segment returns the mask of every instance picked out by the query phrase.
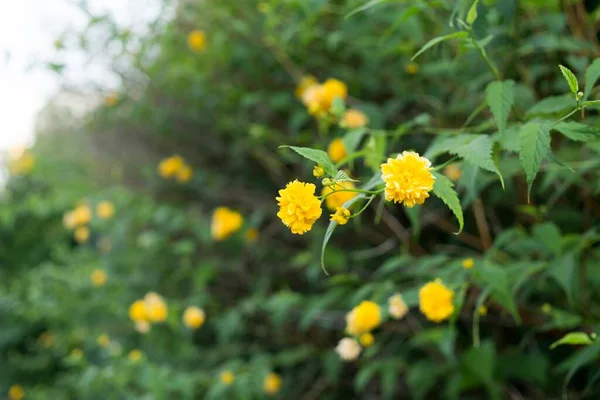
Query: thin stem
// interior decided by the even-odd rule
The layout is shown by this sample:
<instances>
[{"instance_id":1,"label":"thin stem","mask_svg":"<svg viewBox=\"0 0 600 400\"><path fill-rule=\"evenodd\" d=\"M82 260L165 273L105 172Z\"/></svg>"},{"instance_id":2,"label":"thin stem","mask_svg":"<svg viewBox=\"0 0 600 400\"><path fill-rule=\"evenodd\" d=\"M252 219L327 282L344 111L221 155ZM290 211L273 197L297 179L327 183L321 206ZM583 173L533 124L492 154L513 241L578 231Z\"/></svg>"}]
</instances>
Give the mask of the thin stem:
<instances>
[{"instance_id":1,"label":"thin stem","mask_svg":"<svg viewBox=\"0 0 600 400\"><path fill-rule=\"evenodd\" d=\"M350 217L353 218L359 216L362 212L366 210L366 209L370 204L375 197L374 195L372 196L371 196L367 202L364 207L355 214Z\"/></svg>"},{"instance_id":2,"label":"thin stem","mask_svg":"<svg viewBox=\"0 0 600 400\"><path fill-rule=\"evenodd\" d=\"M376 195L381 193L385 191L384 187L382 189L375 191L369 191L358 189L349 189L335 190L323 196L319 196L316 198L318 198L322 201L326 199L329 196L336 193L343 192L352 192L359 193ZM334 186L336 185L331 185Z\"/></svg>"},{"instance_id":3,"label":"thin stem","mask_svg":"<svg viewBox=\"0 0 600 400\"><path fill-rule=\"evenodd\" d=\"M483 58L494 75L496 79L496 80L501 81L502 79L498 70L497 69L488 57L486 52L484 48L480 46L478 42L476 41L474 37L471 37L472 42L473 44L478 50L482 57Z\"/></svg>"},{"instance_id":4,"label":"thin stem","mask_svg":"<svg viewBox=\"0 0 600 400\"><path fill-rule=\"evenodd\" d=\"M558 124L559 123L565 120L581 109L579 107L577 107L566 115L562 117L558 120L552 123L552 125ZM584 106L582 106L581 108L582 111L584 108Z\"/></svg>"},{"instance_id":5,"label":"thin stem","mask_svg":"<svg viewBox=\"0 0 600 400\"><path fill-rule=\"evenodd\" d=\"M432 171L438 171L444 168L448 165L458 160L458 159L457 155L446 162L438 166L433 168Z\"/></svg>"}]
</instances>

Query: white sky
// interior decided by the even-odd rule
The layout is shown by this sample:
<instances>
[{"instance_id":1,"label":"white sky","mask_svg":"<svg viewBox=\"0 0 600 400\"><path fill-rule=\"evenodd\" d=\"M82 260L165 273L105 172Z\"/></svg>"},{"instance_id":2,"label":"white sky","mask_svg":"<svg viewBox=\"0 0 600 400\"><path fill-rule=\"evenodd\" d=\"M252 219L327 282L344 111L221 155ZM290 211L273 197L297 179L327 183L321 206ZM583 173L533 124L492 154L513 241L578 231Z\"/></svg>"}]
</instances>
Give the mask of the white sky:
<instances>
[{"instance_id":1,"label":"white sky","mask_svg":"<svg viewBox=\"0 0 600 400\"><path fill-rule=\"evenodd\" d=\"M118 82L100 65L86 65L87 56L69 46L69 40L64 41L68 49L58 52L54 47L54 41L66 32L70 32L72 45L74 33L80 33L87 24L88 19L74 4L76 0L0 0L0 102L0 152L12 147L31 144L33 140L33 128L36 114L59 89L65 80L72 84L79 85L89 80L106 85L108 90ZM121 24L129 27L133 30L156 16L160 9L158 0L87 0L92 11L107 11ZM41 65L43 61L67 63L66 74L62 77Z\"/></svg>"}]
</instances>

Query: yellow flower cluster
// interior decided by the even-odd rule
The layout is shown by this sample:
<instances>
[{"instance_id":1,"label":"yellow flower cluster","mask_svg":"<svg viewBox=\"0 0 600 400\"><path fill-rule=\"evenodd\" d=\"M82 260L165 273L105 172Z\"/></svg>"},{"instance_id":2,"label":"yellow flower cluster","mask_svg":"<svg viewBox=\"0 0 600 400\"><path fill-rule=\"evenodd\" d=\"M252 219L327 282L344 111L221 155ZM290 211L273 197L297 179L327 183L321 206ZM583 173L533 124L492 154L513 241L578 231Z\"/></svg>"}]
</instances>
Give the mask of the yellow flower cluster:
<instances>
[{"instance_id":1,"label":"yellow flower cluster","mask_svg":"<svg viewBox=\"0 0 600 400\"><path fill-rule=\"evenodd\" d=\"M204 32L200 30L193 30L188 34L187 41L189 47L192 51L196 52L200 52L205 50L206 46L206 36Z\"/></svg>"},{"instance_id":2,"label":"yellow flower cluster","mask_svg":"<svg viewBox=\"0 0 600 400\"><path fill-rule=\"evenodd\" d=\"M89 227L87 225L92 221L92 211L87 205L81 204L73 210L68 212L63 215L63 225L68 229L74 230L74 238L79 243L83 243L88 240L90 233Z\"/></svg>"},{"instance_id":3,"label":"yellow flower cluster","mask_svg":"<svg viewBox=\"0 0 600 400\"><path fill-rule=\"evenodd\" d=\"M372 301L363 301L346 315L346 331L352 335L360 335L371 331L379 326L381 322L381 311L379 305Z\"/></svg>"},{"instance_id":4,"label":"yellow flower cluster","mask_svg":"<svg viewBox=\"0 0 600 400\"><path fill-rule=\"evenodd\" d=\"M23 149L17 149L11 151L9 163L9 170L12 175L26 175L30 173L35 165L35 158L31 151Z\"/></svg>"},{"instance_id":5,"label":"yellow flower cluster","mask_svg":"<svg viewBox=\"0 0 600 400\"><path fill-rule=\"evenodd\" d=\"M438 323L448 318L453 314L454 310L453 300L454 296L454 292L445 286L440 279L435 279L437 280L428 283L419 290L419 303L421 312L431 321Z\"/></svg>"},{"instance_id":6,"label":"yellow flower cluster","mask_svg":"<svg viewBox=\"0 0 600 400\"><path fill-rule=\"evenodd\" d=\"M385 200L402 203L409 208L422 203L429 197L429 192L433 189L435 178L431 171L431 164L429 160L414 152L405 151L394 159L388 158L387 163L381 164L382 178L385 183Z\"/></svg>"},{"instance_id":7,"label":"yellow flower cluster","mask_svg":"<svg viewBox=\"0 0 600 400\"><path fill-rule=\"evenodd\" d=\"M276 197L280 209L277 215L287 227L289 227L294 234L303 234L311 230L314 223L322 215L321 203L315 195L316 188L314 184L306 183L296 180L287 184L285 189L279 190L279 197Z\"/></svg>"},{"instance_id":8,"label":"yellow flower cluster","mask_svg":"<svg viewBox=\"0 0 600 400\"><path fill-rule=\"evenodd\" d=\"M194 306L190 306L184 311L183 318L184 323L188 328L195 329L199 329L204 324L205 320L205 312L201 308Z\"/></svg>"},{"instance_id":9,"label":"yellow flower cluster","mask_svg":"<svg viewBox=\"0 0 600 400\"><path fill-rule=\"evenodd\" d=\"M328 79L322 85L313 77L305 77L300 82L296 90L296 95L307 107L310 114L318 117L322 117L329 113L335 98L346 99L348 92L346 84L336 79Z\"/></svg>"},{"instance_id":10,"label":"yellow flower cluster","mask_svg":"<svg viewBox=\"0 0 600 400\"><path fill-rule=\"evenodd\" d=\"M219 207L213 212L211 224L211 235L214 240L221 241L230 237L240 229L244 222L243 216L239 213L226 207Z\"/></svg>"},{"instance_id":11,"label":"yellow flower cluster","mask_svg":"<svg viewBox=\"0 0 600 400\"><path fill-rule=\"evenodd\" d=\"M98 287L102 286L106 283L107 279L107 273L102 269L94 269L91 274L90 277L91 281L93 285Z\"/></svg>"},{"instance_id":12,"label":"yellow flower cluster","mask_svg":"<svg viewBox=\"0 0 600 400\"><path fill-rule=\"evenodd\" d=\"M162 160L159 164L158 168L158 172L161 177L165 179L174 178L180 183L185 183L190 181L193 175L193 172L191 168L180 155L175 155Z\"/></svg>"},{"instance_id":13,"label":"yellow flower cluster","mask_svg":"<svg viewBox=\"0 0 600 400\"><path fill-rule=\"evenodd\" d=\"M132 321L136 322L136 327L138 323L160 323L166 320L168 312L167 304L161 296L153 292L150 292L142 299L137 300L133 303L131 305L129 309L129 316Z\"/></svg>"}]
</instances>

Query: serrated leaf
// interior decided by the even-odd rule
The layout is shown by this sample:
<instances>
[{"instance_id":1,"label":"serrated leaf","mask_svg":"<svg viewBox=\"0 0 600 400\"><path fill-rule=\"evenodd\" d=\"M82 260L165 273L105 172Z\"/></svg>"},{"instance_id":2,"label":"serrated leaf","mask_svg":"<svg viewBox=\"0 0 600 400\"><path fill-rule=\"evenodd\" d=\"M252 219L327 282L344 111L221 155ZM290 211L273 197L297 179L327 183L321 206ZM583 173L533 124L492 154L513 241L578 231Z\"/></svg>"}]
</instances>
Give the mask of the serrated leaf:
<instances>
[{"instance_id":1,"label":"serrated leaf","mask_svg":"<svg viewBox=\"0 0 600 400\"><path fill-rule=\"evenodd\" d=\"M366 132L366 129L362 128L354 129L349 131L344 135L343 140L346 151L349 154L353 153L357 148L361 140Z\"/></svg>"},{"instance_id":2,"label":"serrated leaf","mask_svg":"<svg viewBox=\"0 0 600 400\"><path fill-rule=\"evenodd\" d=\"M532 121L523 126L519 133L519 159L525 171L528 185L528 198L530 193L533 182L540 168L542 162L547 155L550 149L550 144L551 140L549 130L550 124L546 122Z\"/></svg>"},{"instance_id":3,"label":"serrated leaf","mask_svg":"<svg viewBox=\"0 0 600 400\"><path fill-rule=\"evenodd\" d=\"M570 109L574 109L576 105L575 101L571 95L563 95L561 96L553 96L547 97L537 103L533 106L527 111L526 116L530 116L544 114L556 114Z\"/></svg>"},{"instance_id":4,"label":"serrated leaf","mask_svg":"<svg viewBox=\"0 0 600 400\"><path fill-rule=\"evenodd\" d=\"M370 8L379 4L383 4L390 1L391 0L370 0L365 4L356 8L345 15L346 19L358 13L366 10Z\"/></svg>"},{"instance_id":5,"label":"serrated leaf","mask_svg":"<svg viewBox=\"0 0 600 400\"><path fill-rule=\"evenodd\" d=\"M593 61L588 67L585 73L585 88L584 93L583 100L586 100L591 92L596 82L600 76L600 58Z\"/></svg>"},{"instance_id":6,"label":"serrated leaf","mask_svg":"<svg viewBox=\"0 0 600 400\"><path fill-rule=\"evenodd\" d=\"M503 135L511 109L514 103L514 89L515 83L511 80L506 81L494 81L489 84L486 89L486 100L489 105L500 135Z\"/></svg>"},{"instance_id":7,"label":"serrated leaf","mask_svg":"<svg viewBox=\"0 0 600 400\"><path fill-rule=\"evenodd\" d=\"M459 229L458 234L462 231L464 224L464 219L461 205L453 184L448 178L443 175L437 173L433 173L436 179L434 184L433 191L434 195L442 200L446 204L456 217L459 223Z\"/></svg>"},{"instance_id":8,"label":"serrated leaf","mask_svg":"<svg viewBox=\"0 0 600 400\"><path fill-rule=\"evenodd\" d=\"M577 94L579 90L579 86L578 81L576 77L572 71L566 67L559 65L562 74L566 80L572 93Z\"/></svg>"},{"instance_id":9,"label":"serrated leaf","mask_svg":"<svg viewBox=\"0 0 600 400\"><path fill-rule=\"evenodd\" d=\"M568 138L575 141L582 141L586 142L591 140L600 139L600 128L589 126L578 122L572 121L563 121L559 123L552 126L552 129L559 132Z\"/></svg>"},{"instance_id":10,"label":"serrated leaf","mask_svg":"<svg viewBox=\"0 0 600 400\"><path fill-rule=\"evenodd\" d=\"M468 37L468 32L464 31L460 31L454 33L432 39L423 46L416 54L411 57L411 61L413 61L420 55L432 47L442 42L453 39L464 38Z\"/></svg>"},{"instance_id":11,"label":"serrated leaf","mask_svg":"<svg viewBox=\"0 0 600 400\"><path fill-rule=\"evenodd\" d=\"M492 298L509 311L517 323L520 325L521 321L508 280L507 274L505 270L495 265L489 264L483 264L478 275L488 286L491 290L491 294Z\"/></svg>"},{"instance_id":12,"label":"serrated leaf","mask_svg":"<svg viewBox=\"0 0 600 400\"><path fill-rule=\"evenodd\" d=\"M561 345L589 345L593 343L593 341L587 333L583 332L572 332L567 334L557 341L555 342L549 347L551 350Z\"/></svg>"},{"instance_id":13,"label":"serrated leaf","mask_svg":"<svg viewBox=\"0 0 600 400\"><path fill-rule=\"evenodd\" d=\"M283 147L288 147L293 150L300 155L322 166L327 174L333 177L335 177L338 171L334 164L329 157L327 153L321 150L304 147L286 146L280 146Z\"/></svg>"}]
</instances>

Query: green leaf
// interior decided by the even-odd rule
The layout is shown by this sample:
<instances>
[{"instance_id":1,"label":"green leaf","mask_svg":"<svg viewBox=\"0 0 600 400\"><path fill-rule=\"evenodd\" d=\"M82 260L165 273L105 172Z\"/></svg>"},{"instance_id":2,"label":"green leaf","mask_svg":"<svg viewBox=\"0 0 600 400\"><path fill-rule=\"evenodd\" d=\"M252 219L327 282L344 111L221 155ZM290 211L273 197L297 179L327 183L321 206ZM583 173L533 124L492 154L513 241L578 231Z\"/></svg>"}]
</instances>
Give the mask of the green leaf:
<instances>
[{"instance_id":1,"label":"green leaf","mask_svg":"<svg viewBox=\"0 0 600 400\"><path fill-rule=\"evenodd\" d=\"M463 214L461 205L453 184L448 178L443 175L434 172L435 179L436 178L433 189L433 193L445 203L456 217L459 223L459 229L458 234L462 231L464 224Z\"/></svg>"},{"instance_id":2,"label":"green leaf","mask_svg":"<svg viewBox=\"0 0 600 400\"><path fill-rule=\"evenodd\" d=\"M582 141L586 142L591 140L600 139L600 128L589 126L578 122L572 121L563 121L552 126L552 129L559 132L568 138L575 141Z\"/></svg>"},{"instance_id":3,"label":"green leaf","mask_svg":"<svg viewBox=\"0 0 600 400\"><path fill-rule=\"evenodd\" d=\"M348 176L345 171L340 171L342 170L338 171L334 178L335 181L339 182L343 181L360 182L359 180L353 179Z\"/></svg>"},{"instance_id":4,"label":"green leaf","mask_svg":"<svg viewBox=\"0 0 600 400\"><path fill-rule=\"evenodd\" d=\"M570 304L574 304L574 287L576 280L576 273L577 269L574 255L571 253L567 253L563 257L555 259L551 262L549 269L550 274L562 288L564 291Z\"/></svg>"},{"instance_id":5,"label":"green leaf","mask_svg":"<svg viewBox=\"0 0 600 400\"><path fill-rule=\"evenodd\" d=\"M349 131L345 134L343 138L344 146L346 150L347 154L353 153L357 148L361 140L366 132L366 129L362 128L357 128L359 129L354 129Z\"/></svg>"},{"instance_id":6,"label":"green leaf","mask_svg":"<svg viewBox=\"0 0 600 400\"><path fill-rule=\"evenodd\" d=\"M494 378L494 370L495 366L496 352L492 341L486 341L476 348L471 348L466 351L462 357L462 363L465 368L466 369L483 384L488 385L492 383Z\"/></svg>"},{"instance_id":7,"label":"green leaf","mask_svg":"<svg viewBox=\"0 0 600 400\"><path fill-rule=\"evenodd\" d=\"M519 159L525 171L528 185L528 198L530 193L533 182L540 168L542 162L547 155L550 149L550 142L551 140L549 130L550 124L546 122L532 121L523 126L519 133Z\"/></svg>"},{"instance_id":8,"label":"green leaf","mask_svg":"<svg viewBox=\"0 0 600 400\"><path fill-rule=\"evenodd\" d=\"M562 74L566 80L572 93L577 94L579 90L579 86L577 78L571 70L561 65L559 65Z\"/></svg>"},{"instance_id":9,"label":"green leaf","mask_svg":"<svg viewBox=\"0 0 600 400\"><path fill-rule=\"evenodd\" d=\"M556 256L560 255L561 249L561 245L562 235L560 230L554 223L550 222L546 222L544 223L535 225L532 229L532 236L537 240L544 244L548 251L552 253Z\"/></svg>"},{"instance_id":10,"label":"green leaf","mask_svg":"<svg viewBox=\"0 0 600 400\"><path fill-rule=\"evenodd\" d=\"M551 350L561 345L589 345L594 342L587 333L583 332L572 332L567 334L557 341L551 344L550 348Z\"/></svg>"},{"instance_id":11,"label":"green leaf","mask_svg":"<svg viewBox=\"0 0 600 400\"><path fill-rule=\"evenodd\" d=\"M322 166L327 174L333 177L335 177L338 171L334 164L329 157L327 153L321 150L304 147L286 146L279 146L282 147L288 147L293 150L300 155Z\"/></svg>"},{"instance_id":12,"label":"green leaf","mask_svg":"<svg viewBox=\"0 0 600 400\"><path fill-rule=\"evenodd\" d=\"M565 388L570 381L574 374L581 368L596 361L600 355L600 341L595 341L595 342L581 351L575 353L565 361L558 365L556 369L557 372L568 372L564 384Z\"/></svg>"},{"instance_id":13,"label":"green leaf","mask_svg":"<svg viewBox=\"0 0 600 400\"><path fill-rule=\"evenodd\" d=\"M358 13L366 10L370 8L379 4L383 4L391 0L370 0L365 4L356 8L345 15L346 19Z\"/></svg>"},{"instance_id":14,"label":"green leaf","mask_svg":"<svg viewBox=\"0 0 600 400\"><path fill-rule=\"evenodd\" d=\"M596 59L590 64L585 73L585 88L584 93L583 100L587 100L587 99L600 75L600 58Z\"/></svg>"},{"instance_id":15,"label":"green leaf","mask_svg":"<svg viewBox=\"0 0 600 400\"><path fill-rule=\"evenodd\" d=\"M557 114L566 110L574 109L576 105L575 101L571 95L564 95L560 96L550 96L545 98L537 103L533 106L527 111L526 116L530 117L530 116L542 114Z\"/></svg>"},{"instance_id":16,"label":"green leaf","mask_svg":"<svg viewBox=\"0 0 600 400\"><path fill-rule=\"evenodd\" d=\"M494 81L489 84L486 89L486 100L489 105L500 135L503 135L510 111L514 103L514 89L515 83L511 80L506 81Z\"/></svg>"},{"instance_id":17,"label":"green leaf","mask_svg":"<svg viewBox=\"0 0 600 400\"><path fill-rule=\"evenodd\" d=\"M444 41L461 38L465 38L468 36L468 32L464 31L460 31L454 33L432 39L423 46L416 54L412 56L411 61L413 61L420 55L432 47Z\"/></svg>"},{"instance_id":18,"label":"green leaf","mask_svg":"<svg viewBox=\"0 0 600 400\"><path fill-rule=\"evenodd\" d=\"M477 10L477 6L479 2L479 0L475 0L472 5L467 14L466 18L466 22L470 25L472 25L475 21L476 20L478 15Z\"/></svg>"},{"instance_id":19,"label":"green leaf","mask_svg":"<svg viewBox=\"0 0 600 400\"><path fill-rule=\"evenodd\" d=\"M476 275L490 288L492 298L510 312L517 323L520 324L521 322L520 318L509 283L507 272L499 266L487 263L482 266Z\"/></svg>"}]
</instances>

